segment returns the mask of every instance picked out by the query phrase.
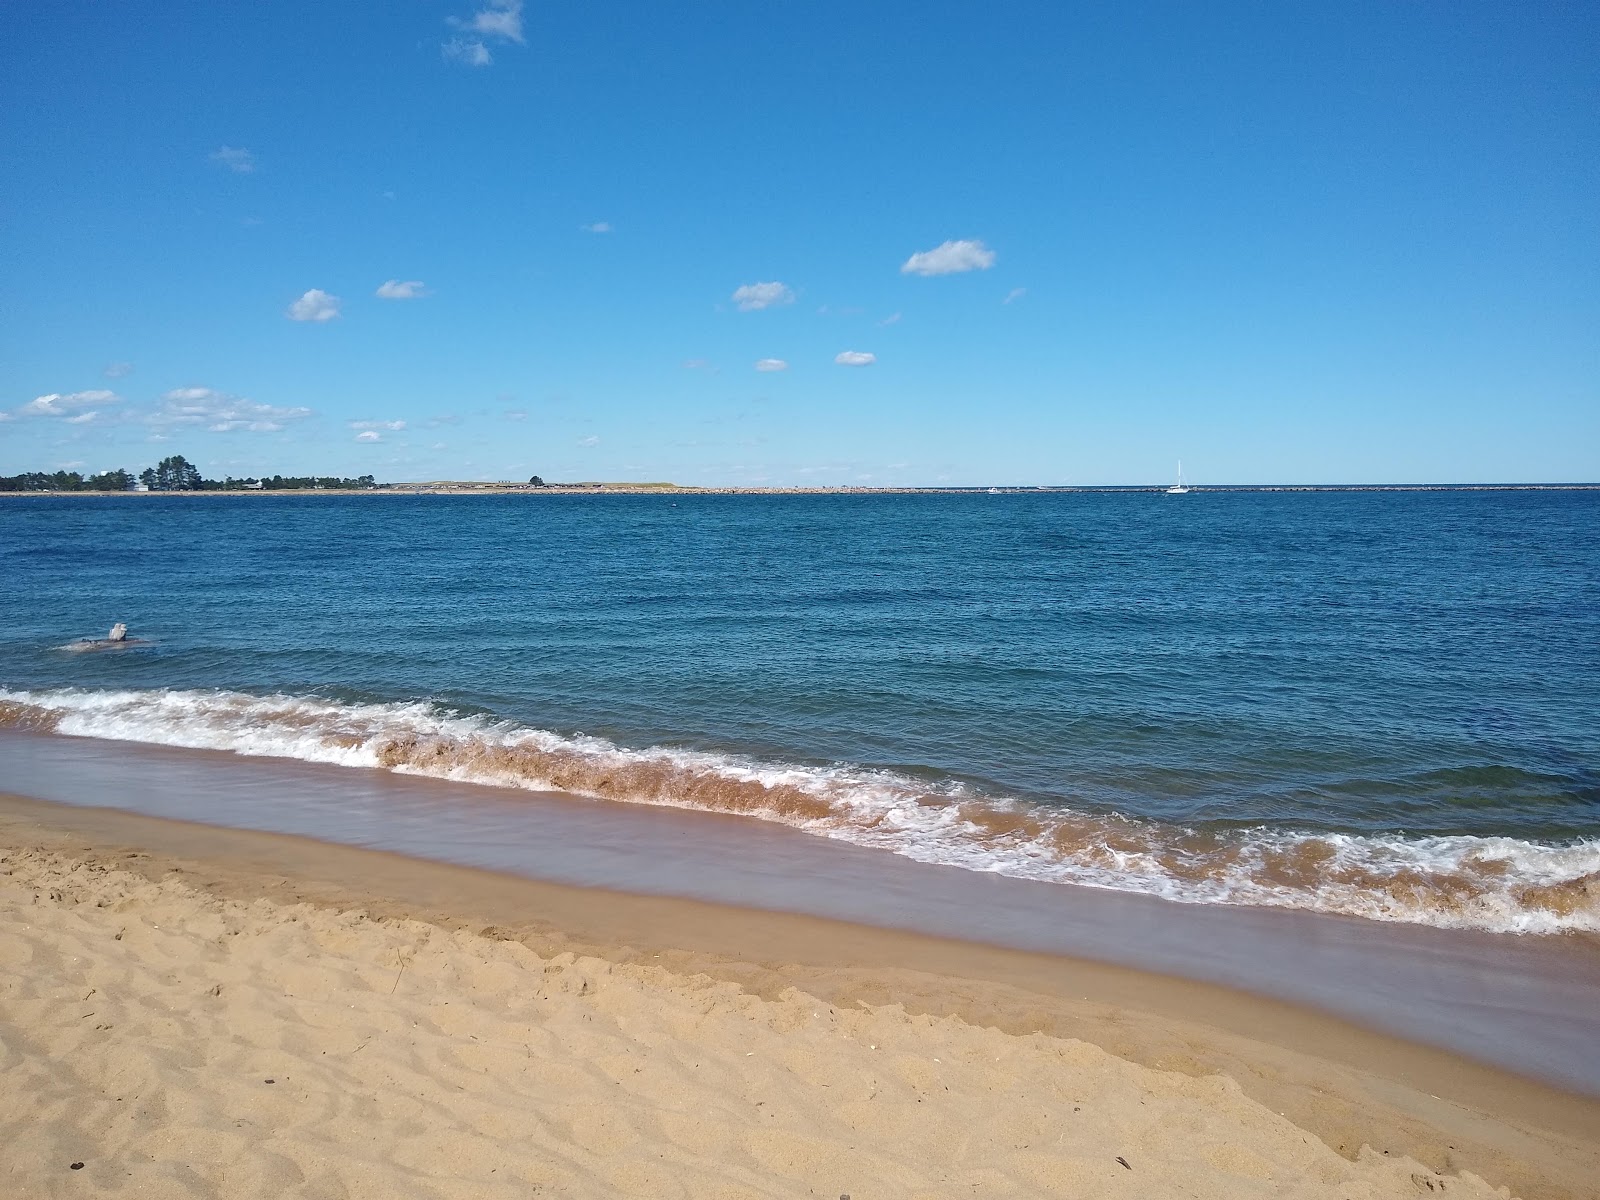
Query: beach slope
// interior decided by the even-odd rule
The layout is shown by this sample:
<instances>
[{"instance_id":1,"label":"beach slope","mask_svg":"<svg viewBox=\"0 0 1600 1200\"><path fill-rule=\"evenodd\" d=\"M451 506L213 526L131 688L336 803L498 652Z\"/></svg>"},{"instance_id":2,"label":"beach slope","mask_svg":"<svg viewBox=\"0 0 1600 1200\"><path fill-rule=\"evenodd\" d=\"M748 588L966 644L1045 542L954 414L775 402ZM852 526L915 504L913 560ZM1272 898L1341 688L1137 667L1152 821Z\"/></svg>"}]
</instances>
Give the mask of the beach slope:
<instances>
[{"instance_id":1,"label":"beach slope","mask_svg":"<svg viewBox=\"0 0 1600 1200\"><path fill-rule=\"evenodd\" d=\"M794 989L766 999L729 982L637 962L538 952L514 939L362 911L215 896L171 872L161 879L57 848L8 845L0 858L0 1181L10 1197L122 1194L171 1196L795 1196L1118 1195L1383 1197L1508 1195L1467 1172L1446 1177L1412 1160L1361 1149L1352 1160L1244 1094L1231 1079L1149 1069L1072 1038L1018 1035L890 1006L835 1006Z\"/></svg>"}]
</instances>

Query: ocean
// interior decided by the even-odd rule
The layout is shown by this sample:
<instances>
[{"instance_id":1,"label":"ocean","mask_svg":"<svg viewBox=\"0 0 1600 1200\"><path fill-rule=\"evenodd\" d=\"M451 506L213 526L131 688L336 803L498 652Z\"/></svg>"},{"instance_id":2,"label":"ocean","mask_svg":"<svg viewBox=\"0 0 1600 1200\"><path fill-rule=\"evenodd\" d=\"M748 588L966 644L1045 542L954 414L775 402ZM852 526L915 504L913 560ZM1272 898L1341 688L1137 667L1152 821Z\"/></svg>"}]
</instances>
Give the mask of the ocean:
<instances>
[{"instance_id":1,"label":"ocean","mask_svg":"<svg viewBox=\"0 0 1600 1200\"><path fill-rule=\"evenodd\" d=\"M26 497L0 501L0 728L228 752L580 795L600 806L641 804L712 810L926 863L1207 905L1285 908L1456 929L1550 935L1600 933L1600 491L1462 491L736 495ZM60 649L119 620L149 644L94 654Z\"/></svg>"}]
</instances>

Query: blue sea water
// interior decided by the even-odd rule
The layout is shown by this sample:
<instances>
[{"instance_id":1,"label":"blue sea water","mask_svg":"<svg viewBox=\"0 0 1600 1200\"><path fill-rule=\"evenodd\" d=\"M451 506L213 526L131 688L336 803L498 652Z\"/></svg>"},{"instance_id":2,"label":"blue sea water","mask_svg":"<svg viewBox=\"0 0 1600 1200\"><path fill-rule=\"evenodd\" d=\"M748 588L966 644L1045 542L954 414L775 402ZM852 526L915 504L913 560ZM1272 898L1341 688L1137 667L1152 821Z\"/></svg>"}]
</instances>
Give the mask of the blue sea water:
<instances>
[{"instance_id":1,"label":"blue sea water","mask_svg":"<svg viewBox=\"0 0 1600 1200\"><path fill-rule=\"evenodd\" d=\"M743 813L928 861L1205 902L1284 905L1435 924L1539 932L1600 929L1600 496L1590 491L1439 492L714 495L31 497L0 502L0 720L59 732L292 757ZM58 647L122 621L152 645L107 653L68 653Z\"/></svg>"}]
</instances>

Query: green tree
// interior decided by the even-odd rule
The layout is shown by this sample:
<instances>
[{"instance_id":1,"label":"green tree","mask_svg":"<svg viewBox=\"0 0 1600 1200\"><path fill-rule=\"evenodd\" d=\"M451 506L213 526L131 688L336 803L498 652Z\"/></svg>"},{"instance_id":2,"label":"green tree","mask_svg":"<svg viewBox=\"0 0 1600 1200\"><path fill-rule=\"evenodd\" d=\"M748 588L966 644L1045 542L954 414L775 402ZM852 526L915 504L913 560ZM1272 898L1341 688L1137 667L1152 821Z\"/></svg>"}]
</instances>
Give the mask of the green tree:
<instances>
[{"instance_id":1,"label":"green tree","mask_svg":"<svg viewBox=\"0 0 1600 1200\"><path fill-rule=\"evenodd\" d=\"M128 471L119 468L90 477L87 484L92 490L105 491L125 491L132 485L134 478Z\"/></svg>"},{"instance_id":2,"label":"green tree","mask_svg":"<svg viewBox=\"0 0 1600 1200\"><path fill-rule=\"evenodd\" d=\"M166 457L158 463L154 473L155 478L154 489L164 491L200 491L202 480L198 470L180 455Z\"/></svg>"}]
</instances>

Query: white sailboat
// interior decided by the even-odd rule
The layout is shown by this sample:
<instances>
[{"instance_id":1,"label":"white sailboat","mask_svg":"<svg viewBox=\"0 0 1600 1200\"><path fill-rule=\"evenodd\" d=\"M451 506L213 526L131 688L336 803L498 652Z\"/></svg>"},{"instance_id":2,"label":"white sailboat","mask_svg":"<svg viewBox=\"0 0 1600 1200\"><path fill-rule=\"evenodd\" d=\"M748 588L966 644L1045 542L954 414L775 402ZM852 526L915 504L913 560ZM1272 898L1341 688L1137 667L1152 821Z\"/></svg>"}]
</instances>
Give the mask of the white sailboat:
<instances>
[{"instance_id":1,"label":"white sailboat","mask_svg":"<svg viewBox=\"0 0 1600 1200\"><path fill-rule=\"evenodd\" d=\"M1183 481L1181 460L1179 460L1177 482L1174 486L1169 487L1165 490L1166 494L1188 494L1191 490Z\"/></svg>"}]
</instances>

